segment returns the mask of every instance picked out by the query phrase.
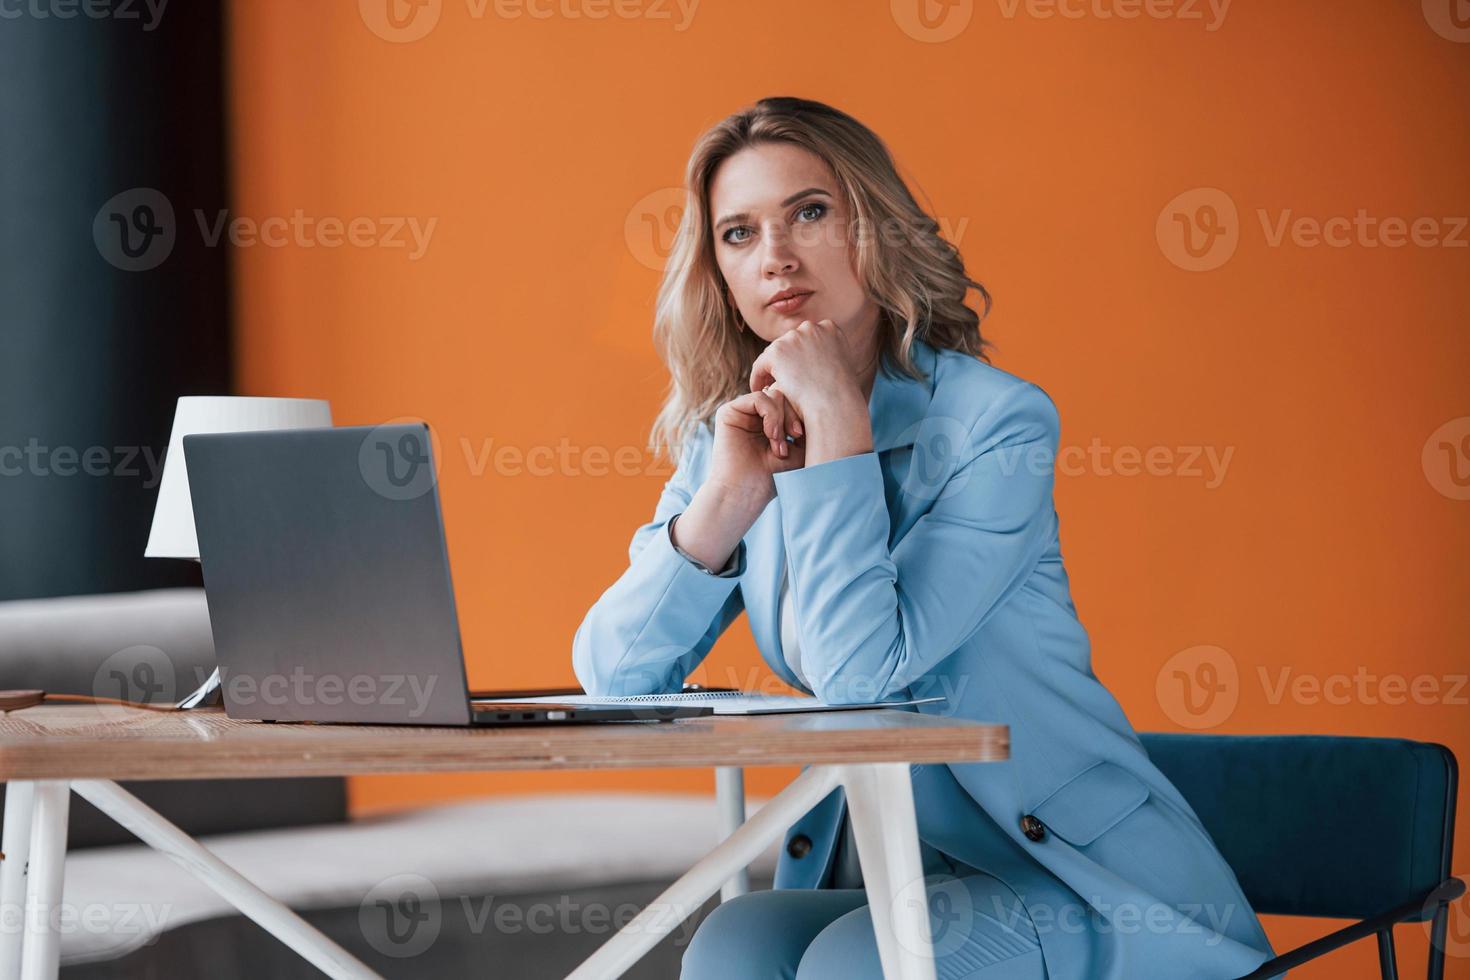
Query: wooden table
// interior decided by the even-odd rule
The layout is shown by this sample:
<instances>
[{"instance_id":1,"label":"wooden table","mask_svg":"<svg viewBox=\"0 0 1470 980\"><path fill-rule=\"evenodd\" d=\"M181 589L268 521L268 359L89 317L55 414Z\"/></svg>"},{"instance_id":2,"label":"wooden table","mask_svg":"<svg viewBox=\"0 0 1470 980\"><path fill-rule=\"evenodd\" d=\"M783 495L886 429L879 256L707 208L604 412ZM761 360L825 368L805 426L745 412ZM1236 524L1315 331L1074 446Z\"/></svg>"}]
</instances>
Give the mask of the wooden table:
<instances>
[{"instance_id":1,"label":"wooden table","mask_svg":"<svg viewBox=\"0 0 1470 980\"><path fill-rule=\"evenodd\" d=\"M0 714L0 780L8 781L0 864L0 977L55 978L59 968L59 937L51 911L60 905L70 791L79 794L143 840L178 861L244 913L332 977L374 977L367 967L120 787L113 780L349 775L465 771L719 766L728 837L570 975L578 980L619 976L712 895L733 880L810 808L839 786L845 789L885 977L933 979L934 969L909 772L910 764L996 761L1008 758L1008 728L902 710L873 710L563 726L469 728L278 724L230 720L217 708L165 713L117 707L48 705ZM796 764L809 767L746 822L739 787L742 767Z\"/></svg>"}]
</instances>

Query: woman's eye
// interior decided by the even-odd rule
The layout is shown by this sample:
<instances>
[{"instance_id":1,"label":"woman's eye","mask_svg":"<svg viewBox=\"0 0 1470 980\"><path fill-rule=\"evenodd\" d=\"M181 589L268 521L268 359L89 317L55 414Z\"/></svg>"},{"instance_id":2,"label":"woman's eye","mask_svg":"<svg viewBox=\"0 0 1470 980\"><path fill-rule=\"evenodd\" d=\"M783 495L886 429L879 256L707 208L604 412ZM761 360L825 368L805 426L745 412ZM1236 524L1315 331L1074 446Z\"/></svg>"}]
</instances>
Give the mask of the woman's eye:
<instances>
[{"instance_id":1,"label":"woman's eye","mask_svg":"<svg viewBox=\"0 0 1470 980\"><path fill-rule=\"evenodd\" d=\"M806 224L820 219L828 213L828 206L819 202L811 202L801 206L795 214L800 218L804 218ZM740 244L747 240L747 237L733 237L742 233L747 236L753 231L749 226L735 226L725 231L721 236L723 241L729 244Z\"/></svg>"}]
</instances>

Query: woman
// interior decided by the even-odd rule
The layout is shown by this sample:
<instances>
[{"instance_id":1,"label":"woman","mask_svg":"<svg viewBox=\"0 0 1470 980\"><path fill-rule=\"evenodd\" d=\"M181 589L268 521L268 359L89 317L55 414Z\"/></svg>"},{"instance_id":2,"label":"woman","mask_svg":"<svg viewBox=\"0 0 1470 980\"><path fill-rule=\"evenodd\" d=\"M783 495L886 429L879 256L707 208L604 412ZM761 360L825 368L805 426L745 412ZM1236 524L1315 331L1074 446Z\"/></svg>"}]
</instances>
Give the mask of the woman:
<instances>
[{"instance_id":1,"label":"woman","mask_svg":"<svg viewBox=\"0 0 1470 980\"><path fill-rule=\"evenodd\" d=\"M1274 955L1260 924L1194 811L1147 757L1120 706L1091 672L1089 642L1070 597L1051 494L1058 413L1041 388L989 365L968 290L990 299L906 188L880 138L848 115L806 99L770 98L717 124L698 141L686 173L688 200L659 296L654 333L673 380L653 437L679 460L650 521L633 534L629 568L590 609L574 638L574 669L587 692L610 695L675 691L743 608L764 659L785 682L831 702L860 702L913 693L947 695L919 710L1009 725L1012 757L1004 763L912 767L938 974L941 978L1230 980ZM684 978L877 978L881 971L840 790L791 828L773 889L724 903L700 926L683 959Z\"/></svg>"}]
</instances>

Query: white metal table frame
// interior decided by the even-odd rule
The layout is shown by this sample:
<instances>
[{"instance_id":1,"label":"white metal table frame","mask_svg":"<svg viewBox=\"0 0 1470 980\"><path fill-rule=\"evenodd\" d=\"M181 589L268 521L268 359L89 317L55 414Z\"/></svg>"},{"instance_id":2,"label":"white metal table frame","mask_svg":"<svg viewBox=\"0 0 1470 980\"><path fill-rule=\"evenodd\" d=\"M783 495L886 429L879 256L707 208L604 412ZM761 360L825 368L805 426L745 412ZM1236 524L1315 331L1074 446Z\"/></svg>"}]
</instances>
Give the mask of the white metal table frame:
<instances>
[{"instance_id":1,"label":"white metal table frame","mask_svg":"<svg viewBox=\"0 0 1470 980\"><path fill-rule=\"evenodd\" d=\"M716 780L722 842L570 974L568 980L599 980L620 976L719 890L724 901L749 891L748 866L767 848L783 839L786 829L836 788L844 788L885 979L892 980L935 980L935 969L908 763L811 765L746 821L742 769L718 766ZM199 843L111 780L80 779L65 781L11 781L7 787L0 861L0 977L27 980L54 980L59 973L62 890L70 795L75 792L150 846L169 856L245 915L332 978L372 978L378 975L286 906L265 893Z\"/></svg>"}]
</instances>

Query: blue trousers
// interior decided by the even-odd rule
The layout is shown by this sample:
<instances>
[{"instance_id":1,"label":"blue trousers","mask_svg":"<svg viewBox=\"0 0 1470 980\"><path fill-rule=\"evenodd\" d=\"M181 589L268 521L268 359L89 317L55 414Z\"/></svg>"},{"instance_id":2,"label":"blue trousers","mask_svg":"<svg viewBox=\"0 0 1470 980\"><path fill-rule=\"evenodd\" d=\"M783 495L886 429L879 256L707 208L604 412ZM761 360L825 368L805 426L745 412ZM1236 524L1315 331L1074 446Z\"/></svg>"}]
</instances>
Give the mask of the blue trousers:
<instances>
[{"instance_id":1,"label":"blue trousers","mask_svg":"<svg viewBox=\"0 0 1470 980\"><path fill-rule=\"evenodd\" d=\"M722 904L700 926L683 956L681 980L881 980L882 974L865 892L861 889L788 889L753 892ZM932 875L925 877L938 980L1045 980L1047 975L1035 926L1008 886L989 874L974 870L960 876Z\"/></svg>"}]
</instances>

